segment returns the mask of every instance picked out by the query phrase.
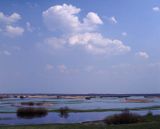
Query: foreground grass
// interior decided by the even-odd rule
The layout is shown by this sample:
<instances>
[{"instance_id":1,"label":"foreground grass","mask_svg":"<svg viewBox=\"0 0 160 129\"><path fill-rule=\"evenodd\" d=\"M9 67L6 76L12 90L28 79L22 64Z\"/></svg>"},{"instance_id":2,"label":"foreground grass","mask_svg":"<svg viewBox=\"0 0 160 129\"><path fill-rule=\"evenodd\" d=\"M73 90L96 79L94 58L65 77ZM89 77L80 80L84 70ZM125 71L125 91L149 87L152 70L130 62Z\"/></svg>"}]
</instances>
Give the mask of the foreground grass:
<instances>
[{"instance_id":1,"label":"foreground grass","mask_svg":"<svg viewBox=\"0 0 160 129\"><path fill-rule=\"evenodd\" d=\"M140 123L136 124L120 125L113 125L109 126L101 124L69 124L53 125L37 125L21 126L0 126L0 129L160 129L160 122L151 122L149 123Z\"/></svg>"}]
</instances>

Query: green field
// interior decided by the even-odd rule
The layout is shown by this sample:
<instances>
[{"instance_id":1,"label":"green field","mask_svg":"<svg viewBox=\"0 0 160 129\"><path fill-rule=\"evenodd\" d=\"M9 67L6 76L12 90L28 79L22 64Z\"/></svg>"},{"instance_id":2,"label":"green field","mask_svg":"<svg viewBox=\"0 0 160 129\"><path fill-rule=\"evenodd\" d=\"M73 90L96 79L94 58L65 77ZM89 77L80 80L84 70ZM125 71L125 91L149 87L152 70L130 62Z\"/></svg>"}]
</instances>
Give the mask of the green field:
<instances>
[{"instance_id":1,"label":"green field","mask_svg":"<svg viewBox=\"0 0 160 129\"><path fill-rule=\"evenodd\" d=\"M0 126L0 129L160 129L160 122L153 122L149 123L141 123L137 124L121 125L113 125L109 126L101 124L87 124L89 125L81 124L70 124L54 125L38 125L22 126Z\"/></svg>"}]
</instances>

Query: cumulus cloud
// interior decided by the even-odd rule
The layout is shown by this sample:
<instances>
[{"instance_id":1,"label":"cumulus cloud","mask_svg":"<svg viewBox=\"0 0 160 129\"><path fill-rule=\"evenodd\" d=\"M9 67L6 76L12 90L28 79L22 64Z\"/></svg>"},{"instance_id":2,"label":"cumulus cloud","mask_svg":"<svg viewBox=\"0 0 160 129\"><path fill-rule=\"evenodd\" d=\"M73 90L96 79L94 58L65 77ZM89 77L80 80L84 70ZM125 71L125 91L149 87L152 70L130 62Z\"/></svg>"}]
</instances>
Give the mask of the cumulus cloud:
<instances>
[{"instance_id":1,"label":"cumulus cloud","mask_svg":"<svg viewBox=\"0 0 160 129\"><path fill-rule=\"evenodd\" d=\"M3 12L0 12L0 22L2 22L6 24L9 24L14 23L21 19L21 16L17 13L13 13L10 15L9 16L4 14Z\"/></svg>"},{"instance_id":2,"label":"cumulus cloud","mask_svg":"<svg viewBox=\"0 0 160 129\"><path fill-rule=\"evenodd\" d=\"M81 23L80 27L81 29L79 30L83 31L87 31L85 30L91 31L95 30L97 26L98 25L99 25L103 24L103 20L102 22L101 18L98 16L99 15L93 12L89 12L85 18L83 19L83 23Z\"/></svg>"},{"instance_id":3,"label":"cumulus cloud","mask_svg":"<svg viewBox=\"0 0 160 129\"><path fill-rule=\"evenodd\" d=\"M87 51L92 53L95 54L103 54L112 55L116 55L128 52L129 50L130 52L130 48L129 46L125 46L122 42L123 41L118 40L114 40L107 38L103 37L100 33L86 33L82 34L78 34L70 37L69 39L69 43L72 45L83 45Z\"/></svg>"},{"instance_id":4,"label":"cumulus cloud","mask_svg":"<svg viewBox=\"0 0 160 129\"><path fill-rule=\"evenodd\" d=\"M144 59L148 59L149 57L149 56L146 52L140 51L141 52L137 52L135 55L140 58Z\"/></svg>"},{"instance_id":5,"label":"cumulus cloud","mask_svg":"<svg viewBox=\"0 0 160 129\"><path fill-rule=\"evenodd\" d=\"M72 5L62 4L64 5L56 5L49 8L45 11L44 10L42 14L44 21L45 25L47 26L49 30L58 32L61 32L59 37L50 37L46 39L45 40L45 44L46 44L55 49L64 47L65 46L72 46L72 47L76 46L80 46L88 52L92 54L99 55L97 54L116 55L126 53L130 51L132 49L128 46L124 45L122 41L116 39L112 39L104 37L101 33L97 32L97 29L98 25L102 25L103 23L102 19L99 17L97 13L93 12L89 12L84 18L80 19L78 16L79 12L80 14L81 9L76 7ZM118 23L113 15L112 19L114 23Z\"/></svg>"},{"instance_id":6,"label":"cumulus cloud","mask_svg":"<svg viewBox=\"0 0 160 129\"><path fill-rule=\"evenodd\" d=\"M119 23L118 22L115 16L113 16L109 18L110 23L115 24Z\"/></svg>"},{"instance_id":7,"label":"cumulus cloud","mask_svg":"<svg viewBox=\"0 0 160 129\"><path fill-rule=\"evenodd\" d=\"M21 36L23 34L24 30L23 28L16 26L18 27L10 26L12 25L7 25L5 31L6 35L7 35L11 37Z\"/></svg>"},{"instance_id":8,"label":"cumulus cloud","mask_svg":"<svg viewBox=\"0 0 160 129\"><path fill-rule=\"evenodd\" d=\"M84 20L84 23L99 24L103 24L102 20L100 18L97 14L93 12L89 12Z\"/></svg>"},{"instance_id":9,"label":"cumulus cloud","mask_svg":"<svg viewBox=\"0 0 160 129\"><path fill-rule=\"evenodd\" d=\"M50 7L50 8L45 11L44 11L42 15L43 15L44 21L47 27L51 30L57 30L64 31L62 30L69 31L77 31L75 30L80 29L79 27L80 23L78 17L75 15L78 14L80 11L80 9L75 7L71 5L68 5L64 4L62 5L58 5Z\"/></svg>"},{"instance_id":10,"label":"cumulus cloud","mask_svg":"<svg viewBox=\"0 0 160 129\"><path fill-rule=\"evenodd\" d=\"M42 13L44 21L44 22L49 29L52 30L56 30L64 32L76 32L83 31L88 29L92 29L96 27L96 25L101 24L103 23L99 16L95 13L93 12L89 12L85 18L84 18L82 22L80 21L78 16L76 16L80 13L81 9L71 5L63 4L64 5L59 5L53 6L48 9Z\"/></svg>"},{"instance_id":11,"label":"cumulus cloud","mask_svg":"<svg viewBox=\"0 0 160 129\"><path fill-rule=\"evenodd\" d=\"M20 14L16 13L12 13L11 15L6 15L2 12L0 12L0 22L1 32L7 36L11 37L15 37L20 36L23 34L24 30L23 28L18 26L17 24L18 22L21 18Z\"/></svg>"},{"instance_id":12,"label":"cumulus cloud","mask_svg":"<svg viewBox=\"0 0 160 129\"><path fill-rule=\"evenodd\" d=\"M160 7L156 6L152 8L153 11L158 12L160 11Z\"/></svg>"}]
</instances>

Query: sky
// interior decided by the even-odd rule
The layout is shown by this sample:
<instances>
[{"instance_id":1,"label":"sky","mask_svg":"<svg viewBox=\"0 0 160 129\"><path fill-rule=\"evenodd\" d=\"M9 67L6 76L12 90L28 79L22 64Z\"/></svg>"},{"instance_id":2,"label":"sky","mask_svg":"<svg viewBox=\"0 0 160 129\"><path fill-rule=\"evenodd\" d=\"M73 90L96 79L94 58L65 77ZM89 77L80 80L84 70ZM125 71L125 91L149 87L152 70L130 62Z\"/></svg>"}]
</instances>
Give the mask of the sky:
<instances>
[{"instance_id":1,"label":"sky","mask_svg":"<svg viewBox=\"0 0 160 129\"><path fill-rule=\"evenodd\" d=\"M120 1L114 0L46 0L4 0L0 2L0 93L160 93L160 35L160 0L122 0Z\"/></svg>"}]
</instances>

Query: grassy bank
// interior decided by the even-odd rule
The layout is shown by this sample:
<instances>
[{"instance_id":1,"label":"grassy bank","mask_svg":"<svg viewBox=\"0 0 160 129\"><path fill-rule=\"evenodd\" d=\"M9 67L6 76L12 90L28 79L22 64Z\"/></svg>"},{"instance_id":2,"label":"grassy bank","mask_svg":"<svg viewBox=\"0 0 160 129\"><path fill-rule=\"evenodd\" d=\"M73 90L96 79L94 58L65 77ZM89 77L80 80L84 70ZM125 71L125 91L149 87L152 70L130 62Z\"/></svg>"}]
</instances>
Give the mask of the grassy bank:
<instances>
[{"instance_id":1,"label":"grassy bank","mask_svg":"<svg viewBox=\"0 0 160 129\"><path fill-rule=\"evenodd\" d=\"M98 124L70 124L54 125L38 125L22 126L0 126L0 129L160 129L160 122L151 122L149 123L142 123L136 124L120 125L112 125L110 126Z\"/></svg>"}]
</instances>

